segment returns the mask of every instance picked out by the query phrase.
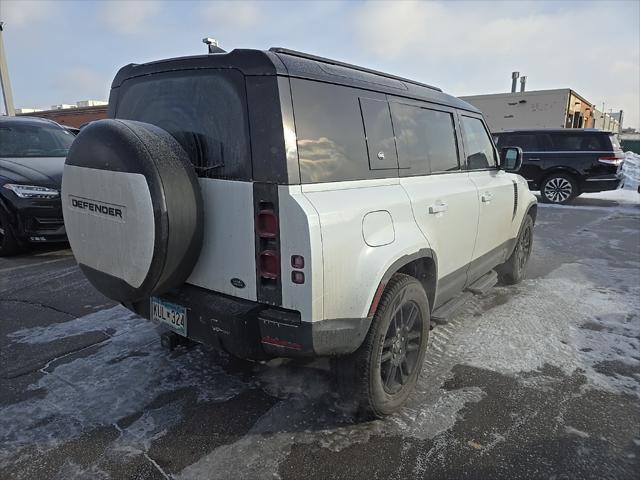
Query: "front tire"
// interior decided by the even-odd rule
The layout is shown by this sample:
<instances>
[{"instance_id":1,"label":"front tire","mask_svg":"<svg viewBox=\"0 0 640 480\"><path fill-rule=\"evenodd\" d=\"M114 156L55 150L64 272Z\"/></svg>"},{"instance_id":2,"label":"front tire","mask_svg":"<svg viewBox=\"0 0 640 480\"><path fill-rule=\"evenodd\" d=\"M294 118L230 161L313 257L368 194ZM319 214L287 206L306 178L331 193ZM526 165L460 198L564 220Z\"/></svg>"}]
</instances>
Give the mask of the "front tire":
<instances>
[{"instance_id":1,"label":"front tire","mask_svg":"<svg viewBox=\"0 0 640 480\"><path fill-rule=\"evenodd\" d=\"M24 249L15 235L13 227L5 216L0 211L0 257L12 255L19 253Z\"/></svg>"},{"instance_id":2,"label":"front tire","mask_svg":"<svg viewBox=\"0 0 640 480\"><path fill-rule=\"evenodd\" d=\"M499 281L503 284L510 285L518 284L523 280L526 273L526 269L532 248L533 240L533 220L531 216L527 214L525 218L513 251L508 260L503 264L496 268L499 277Z\"/></svg>"},{"instance_id":3,"label":"front tire","mask_svg":"<svg viewBox=\"0 0 640 480\"><path fill-rule=\"evenodd\" d=\"M542 199L545 203L566 204L575 198L579 193L575 179L571 175L560 173L556 174L553 174L546 178L543 182L540 190Z\"/></svg>"},{"instance_id":4,"label":"front tire","mask_svg":"<svg viewBox=\"0 0 640 480\"><path fill-rule=\"evenodd\" d=\"M380 418L392 414L400 409L414 389L421 370L427 346L430 321L429 304L427 296L421 284L413 277L402 274L396 274L390 280L383 294L366 338L358 350L352 354L339 359L335 364L340 393L356 400L358 411L368 417L372 416Z\"/></svg>"}]
</instances>

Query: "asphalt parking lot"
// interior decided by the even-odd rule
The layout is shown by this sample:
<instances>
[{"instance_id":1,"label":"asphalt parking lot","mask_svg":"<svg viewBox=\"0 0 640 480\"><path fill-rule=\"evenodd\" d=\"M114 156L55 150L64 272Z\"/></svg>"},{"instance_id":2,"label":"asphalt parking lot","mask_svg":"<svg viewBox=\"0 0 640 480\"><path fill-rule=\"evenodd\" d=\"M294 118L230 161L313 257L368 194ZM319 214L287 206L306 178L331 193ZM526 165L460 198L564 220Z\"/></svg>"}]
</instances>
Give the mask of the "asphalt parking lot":
<instances>
[{"instance_id":1,"label":"asphalt parking lot","mask_svg":"<svg viewBox=\"0 0 640 480\"><path fill-rule=\"evenodd\" d=\"M275 360L267 364L249 364L197 347L169 352L161 349L156 326L129 313L93 290L79 271L69 249L39 249L30 254L0 260L0 479L140 478L365 479L444 478L638 478L640 462L640 207L602 200L578 199L573 207L540 206L528 279L515 287L497 287L485 296L474 297L451 323L433 330L419 387L401 413L385 420L361 421L348 414L334 394L326 362L300 363Z\"/></svg>"}]
</instances>

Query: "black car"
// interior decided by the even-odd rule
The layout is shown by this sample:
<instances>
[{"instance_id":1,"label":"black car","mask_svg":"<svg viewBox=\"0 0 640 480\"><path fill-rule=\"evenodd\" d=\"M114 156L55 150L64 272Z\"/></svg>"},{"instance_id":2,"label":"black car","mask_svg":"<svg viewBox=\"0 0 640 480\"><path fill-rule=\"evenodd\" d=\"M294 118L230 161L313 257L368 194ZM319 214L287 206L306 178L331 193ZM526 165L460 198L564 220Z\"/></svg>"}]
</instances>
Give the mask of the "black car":
<instances>
[{"instance_id":1,"label":"black car","mask_svg":"<svg viewBox=\"0 0 640 480\"><path fill-rule=\"evenodd\" d=\"M614 134L594 129L532 129L530 130L513 130L494 133L494 138L498 147L517 146L523 150L523 164L519 173L527 179L531 190L540 190L543 202L565 204L582 193L613 190L619 187L622 181L622 166L624 155L617 138Z\"/></svg>"},{"instance_id":2,"label":"black car","mask_svg":"<svg viewBox=\"0 0 640 480\"><path fill-rule=\"evenodd\" d=\"M61 206L60 193L61 182L65 158L75 136L53 121L29 117L5 117L0 117L0 255L8 255L22 250L33 242L45 242L66 241L66 237Z\"/></svg>"}]
</instances>

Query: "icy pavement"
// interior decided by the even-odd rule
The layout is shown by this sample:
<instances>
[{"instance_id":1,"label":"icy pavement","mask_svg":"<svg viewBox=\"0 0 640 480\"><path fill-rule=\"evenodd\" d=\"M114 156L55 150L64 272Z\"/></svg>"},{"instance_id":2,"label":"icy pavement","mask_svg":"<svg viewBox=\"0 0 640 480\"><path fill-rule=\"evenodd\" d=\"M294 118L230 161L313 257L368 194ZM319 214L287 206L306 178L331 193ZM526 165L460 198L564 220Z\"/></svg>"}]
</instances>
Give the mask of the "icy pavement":
<instances>
[{"instance_id":1,"label":"icy pavement","mask_svg":"<svg viewBox=\"0 0 640 480\"><path fill-rule=\"evenodd\" d=\"M326 362L301 363L276 360L264 365L239 362L199 347L170 353L161 349L155 326L110 303L90 289L70 260L50 263L57 253L0 264L5 273L0 281L0 359L0 478L97 478L264 479L283 478L637 478L640 462L640 211L635 200L611 199L611 193L584 206L540 207L528 277L521 285L496 288L483 297L474 297L451 323L434 329L418 388L400 414L380 421L362 421L351 416L334 396ZM33 276L50 279L34 287Z\"/></svg>"}]
</instances>

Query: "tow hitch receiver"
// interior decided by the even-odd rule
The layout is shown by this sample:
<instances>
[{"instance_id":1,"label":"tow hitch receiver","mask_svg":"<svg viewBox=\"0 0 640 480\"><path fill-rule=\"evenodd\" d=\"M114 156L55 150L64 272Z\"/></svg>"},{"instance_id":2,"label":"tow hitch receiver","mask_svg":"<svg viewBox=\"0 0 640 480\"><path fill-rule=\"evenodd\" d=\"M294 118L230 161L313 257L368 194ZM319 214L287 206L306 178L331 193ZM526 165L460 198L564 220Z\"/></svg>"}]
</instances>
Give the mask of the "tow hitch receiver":
<instances>
[{"instance_id":1,"label":"tow hitch receiver","mask_svg":"<svg viewBox=\"0 0 640 480\"><path fill-rule=\"evenodd\" d=\"M161 345L165 348L172 352L177 346L182 345L188 346L193 345L196 343L189 339L173 332L169 331L163 333L160 335Z\"/></svg>"}]
</instances>

